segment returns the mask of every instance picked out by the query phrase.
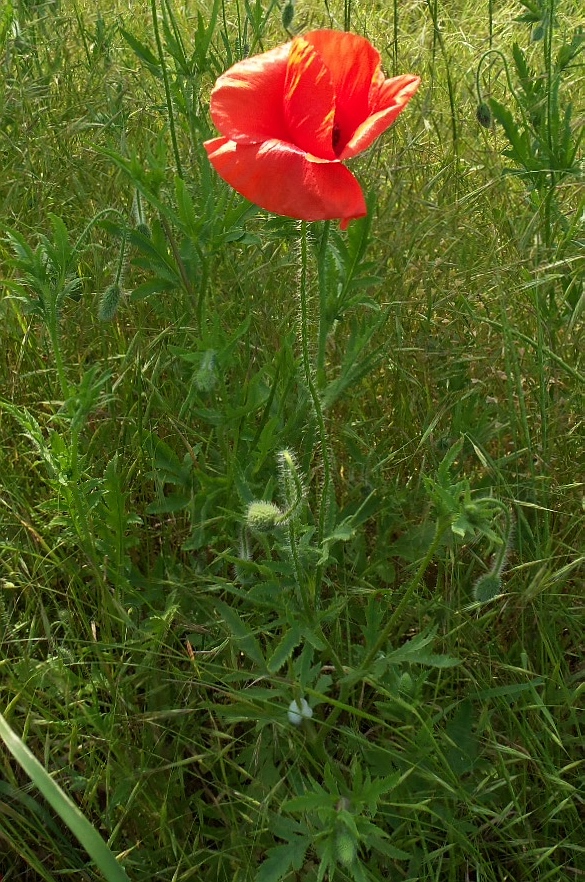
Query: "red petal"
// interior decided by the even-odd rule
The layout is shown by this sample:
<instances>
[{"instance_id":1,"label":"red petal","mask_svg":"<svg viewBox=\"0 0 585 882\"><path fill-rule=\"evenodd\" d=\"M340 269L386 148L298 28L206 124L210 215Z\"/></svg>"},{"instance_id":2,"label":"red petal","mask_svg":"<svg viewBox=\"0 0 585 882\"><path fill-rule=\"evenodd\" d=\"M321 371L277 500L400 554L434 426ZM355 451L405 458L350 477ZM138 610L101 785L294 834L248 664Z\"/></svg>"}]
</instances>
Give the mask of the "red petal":
<instances>
[{"instance_id":1,"label":"red petal","mask_svg":"<svg viewBox=\"0 0 585 882\"><path fill-rule=\"evenodd\" d=\"M343 160L353 157L367 149L396 119L416 92L420 84L420 77L408 74L383 81L380 87L372 108L373 112L356 130L338 157Z\"/></svg>"},{"instance_id":2,"label":"red petal","mask_svg":"<svg viewBox=\"0 0 585 882\"><path fill-rule=\"evenodd\" d=\"M288 140L289 136L283 109L283 93L291 42L237 63L219 77L211 93L211 116L218 130L227 138L243 143L255 143L274 138Z\"/></svg>"},{"instance_id":3,"label":"red petal","mask_svg":"<svg viewBox=\"0 0 585 882\"><path fill-rule=\"evenodd\" d=\"M372 84L379 72L380 62L380 54L365 38L354 34L330 30L320 30L304 34L304 40L313 46L329 71L335 94L336 109L335 124L338 129L338 155L361 123L365 121L371 113L370 98Z\"/></svg>"},{"instance_id":4,"label":"red petal","mask_svg":"<svg viewBox=\"0 0 585 882\"><path fill-rule=\"evenodd\" d=\"M212 164L220 176L242 195L259 206L273 213L308 221L339 219L345 228L350 220L366 215L366 205L360 186L349 170L338 162L320 161L287 143L275 140L258 145L246 145L220 137L204 143Z\"/></svg>"},{"instance_id":5,"label":"red petal","mask_svg":"<svg viewBox=\"0 0 585 882\"><path fill-rule=\"evenodd\" d=\"M290 134L290 140L304 151L320 158L334 160L336 156L333 147L333 128L335 117L335 96L330 75L320 56L310 44L300 36L293 41L289 56L284 93L284 111Z\"/></svg>"}]
</instances>

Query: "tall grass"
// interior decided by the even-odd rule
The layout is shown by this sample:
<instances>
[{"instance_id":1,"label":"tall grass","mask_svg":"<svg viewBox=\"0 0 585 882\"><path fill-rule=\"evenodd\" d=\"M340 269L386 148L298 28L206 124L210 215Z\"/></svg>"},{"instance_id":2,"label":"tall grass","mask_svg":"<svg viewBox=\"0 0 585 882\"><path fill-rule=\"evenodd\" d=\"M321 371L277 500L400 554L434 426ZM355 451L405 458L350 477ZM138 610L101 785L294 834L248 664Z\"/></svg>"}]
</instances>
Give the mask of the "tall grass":
<instances>
[{"instance_id":1,"label":"tall grass","mask_svg":"<svg viewBox=\"0 0 585 882\"><path fill-rule=\"evenodd\" d=\"M218 0L194 8L159 0L141 6L6 0L0 6L1 227L0 490L0 737L0 870L4 880L115 879L117 867L132 880L423 880L427 882L570 880L585 875L583 836L583 337L582 38L578 5L566 0L473 4L267 3ZM216 178L200 145L213 132L207 102L215 78L236 60L286 41L289 33L322 26L363 32L382 52L388 73L420 72L424 87L391 131L353 166L368 193L369 215L342 234L333 223L303 227L252 207Z\"/></svg>"}]
</instances>

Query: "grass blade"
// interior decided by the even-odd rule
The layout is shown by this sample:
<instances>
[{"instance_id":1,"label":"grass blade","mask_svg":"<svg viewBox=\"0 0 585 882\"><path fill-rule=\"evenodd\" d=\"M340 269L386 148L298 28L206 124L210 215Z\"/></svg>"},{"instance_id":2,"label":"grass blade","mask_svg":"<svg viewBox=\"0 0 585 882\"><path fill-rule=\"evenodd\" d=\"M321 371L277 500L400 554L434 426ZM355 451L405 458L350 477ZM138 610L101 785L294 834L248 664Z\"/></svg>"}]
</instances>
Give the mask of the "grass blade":
<instances>
[{"instance_id":1,"label":"grass blade","mask_svg":"<svg viewBox=\"0 0 585 882\"><path fill-rule=\"evenodd\" d=\"M0 713L0 737L10 752L42 794L72 832L94 861L108 882L129 882L129 877L117 861L114 855L100 835L72 801L51 777L25 744L9 725Z\"/></svg>"}]
</instances>

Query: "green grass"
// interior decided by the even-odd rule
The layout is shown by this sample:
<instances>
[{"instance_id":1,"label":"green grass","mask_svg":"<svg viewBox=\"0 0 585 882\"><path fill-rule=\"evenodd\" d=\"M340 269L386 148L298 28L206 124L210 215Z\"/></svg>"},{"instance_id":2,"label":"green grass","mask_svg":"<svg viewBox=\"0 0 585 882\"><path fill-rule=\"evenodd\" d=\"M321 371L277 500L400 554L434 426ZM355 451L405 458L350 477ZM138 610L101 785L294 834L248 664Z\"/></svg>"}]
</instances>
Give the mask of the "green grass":
<instances>
[{"instance_id":1,"label":"green grass","mask_svg":"<svg viewBox=\"0 0 585 882\"><path fill-rule=\"evenodd\" d=\"M156 31L150 6L0 0L0 254L2 346L0 359L0 737L0 874L4 880L116 879L112 856L133 880L452 882L564 882L585 876L583 740L584 515L583 510L583 199L580 144L584 62L578 41L579 4L566 0L519 3L297 3L292 28L350 27L380 47L387 73L419 72L424 85L392 130L352 166L372 201L369 217L340 234L335 223L308 225L305 259L298 223L255 210L212 173L200 143L213 133L207 102L215 77L236 60L287 40L278 5L228 1L186 7L158 2ZM279 530L252 532L246 516L253 500L272 501L287 515ZM490 572L502 592L484 604L473 601L476 580ZM286 716L290 703L305 697L314 713L297 728ZM498 125L482 128L475 115L480 99ZM303 273L308 327L298 330Z\"/></svg>"}]
</instances>

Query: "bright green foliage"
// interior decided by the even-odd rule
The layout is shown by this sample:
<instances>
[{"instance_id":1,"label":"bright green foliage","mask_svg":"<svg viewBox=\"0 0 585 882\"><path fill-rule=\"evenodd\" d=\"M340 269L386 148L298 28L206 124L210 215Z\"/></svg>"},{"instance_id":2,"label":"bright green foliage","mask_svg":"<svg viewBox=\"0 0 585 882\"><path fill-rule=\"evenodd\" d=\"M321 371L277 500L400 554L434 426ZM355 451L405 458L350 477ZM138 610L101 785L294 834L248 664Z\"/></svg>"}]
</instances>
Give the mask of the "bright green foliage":
<instances>
[{"instance_id":1,"label":"bright green foliage","mask_svg":"<svg viewBox=\"0 0 585 882\"><path fill-rule=\"evenodd\" d=\"M582 25L577 4L564 0L474 4L228 0L191 4L0 0L0 313L0 701L6 750L0 752L0 874L4 881L123 878L139 882L347 882L576 880L585 870L582 829L583 395L583 364ZM343 232L333 223L306 224L261 213L215 176L201 143L214 135L208 100L215 78L235 61L276 46L308 28L343 26L365 34L380 48L386 74L420 73L423 87L393 128L352 167L367 193L368 215Z\"/></svg>"}]
</instances>

